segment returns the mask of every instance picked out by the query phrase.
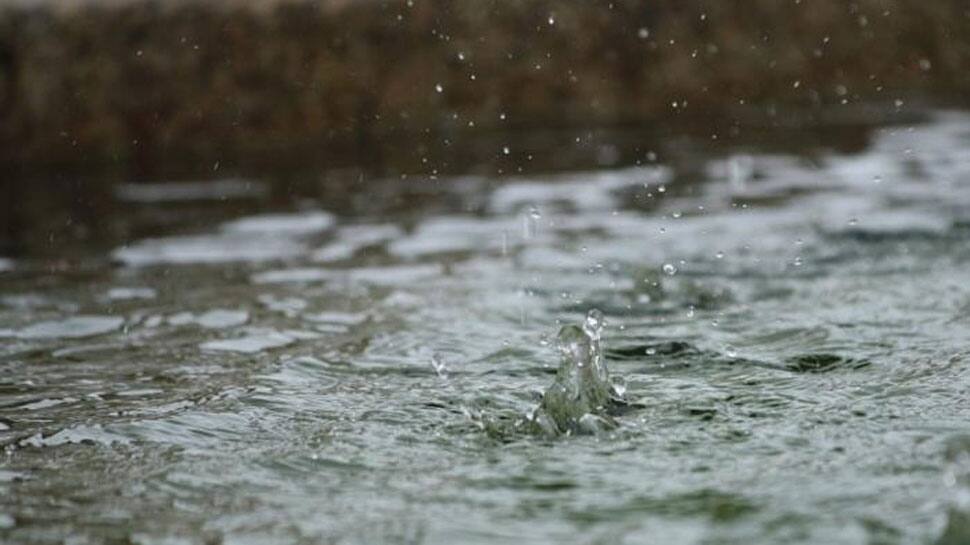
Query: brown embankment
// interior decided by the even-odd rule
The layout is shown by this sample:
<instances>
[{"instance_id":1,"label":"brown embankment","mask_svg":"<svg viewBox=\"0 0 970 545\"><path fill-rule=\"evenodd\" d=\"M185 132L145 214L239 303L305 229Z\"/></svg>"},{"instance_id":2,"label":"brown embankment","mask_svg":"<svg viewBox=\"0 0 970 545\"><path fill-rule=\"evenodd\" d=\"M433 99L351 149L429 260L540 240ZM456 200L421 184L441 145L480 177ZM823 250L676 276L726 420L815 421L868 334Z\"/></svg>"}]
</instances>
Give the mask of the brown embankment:
<instances>
[{"instance_id":1,"label":"brown embankment","mask_svg":"<svg viewBox=\"0 0 970 545\"><path fill-rule=\"evenodd\" d=\"M493 130L650 124L690 119L732 123L767 122L784 111L813 112L844 104L907 104L911 98L957 98L970 89L970 7L958 0L655 0L651 1L463 0L210 2L180 0L173 2L19 2L0 8L0 164L22 170L64 164L150 166L160 161L271 155L291 149L339 150L390 142L406 144L413 135L462 134Z\"/></svg>"}]
</instances>

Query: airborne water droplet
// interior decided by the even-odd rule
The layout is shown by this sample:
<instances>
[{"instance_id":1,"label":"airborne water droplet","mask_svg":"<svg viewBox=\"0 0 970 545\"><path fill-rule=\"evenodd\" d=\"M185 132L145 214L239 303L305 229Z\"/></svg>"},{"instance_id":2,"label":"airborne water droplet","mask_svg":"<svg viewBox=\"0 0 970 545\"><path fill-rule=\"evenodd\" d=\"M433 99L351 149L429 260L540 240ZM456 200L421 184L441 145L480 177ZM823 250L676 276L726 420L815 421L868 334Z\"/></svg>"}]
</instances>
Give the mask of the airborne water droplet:
<instances>
[{"instance_id":1,"label":"airborne water droplet","mask_svg":"<svg viewBox=\"0 0 970 545\"><path fill-rule=\"evenodd\" d=\"M612 384L613 390L617 396L623 398L627 389L626 379L621 376L616 376L612 378Z\"/></svg>"},{"instance_id":2,"label":"airborne water droplet","mask_svg":"<svg viewBox=\"0 0 970 545\"><path fill-rule=\"evenodd\" d=\"M589 310L586 317L583 327L584 332L593 340L598 340L601 336L604 324L604 317L602 312L595 308Z\"/></svg>"},{"instance_id":3,"label":"airborne water droplet","mask_svg":"<svg viewBox=\"0 0 970 545\"><path fill-rule=\"evenodd\" d=\"M447 378L448 370L445 362L441 359L439 355L435 354L431 357L430 363L435 372L439 377L443 378Z\"/></svg>"}]
</instances>

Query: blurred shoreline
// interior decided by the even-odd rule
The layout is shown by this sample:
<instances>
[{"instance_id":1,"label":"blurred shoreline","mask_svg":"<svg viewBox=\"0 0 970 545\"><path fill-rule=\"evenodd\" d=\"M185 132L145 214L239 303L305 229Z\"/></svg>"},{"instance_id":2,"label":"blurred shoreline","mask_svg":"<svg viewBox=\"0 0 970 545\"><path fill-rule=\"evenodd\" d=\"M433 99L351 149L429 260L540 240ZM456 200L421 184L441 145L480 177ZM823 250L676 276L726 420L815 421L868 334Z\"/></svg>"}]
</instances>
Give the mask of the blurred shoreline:
<instances>
[{"instance_id":1,"label":"blurred shoreline","mask_svg":"<svg viewBox=\"0 0 970 545\"><path fill-rule=\"evenodd\" d=\"M569 3L540 0L265 1L177 2L64 0L12 2L0 9L0 165L20 178L47 171L85 172L118 167L133 177L151 177L175 164L236 165L294 155L366 156L369 151L405 147L418 140L458 140L483 134L566 128L692 126L724 139L744 127L800 126L897 121L919 103L963 104L970 82L970 9L959 1L870 0L848 3L837 0L719 2L676 0Z\"/></svg>"}]
</instances>

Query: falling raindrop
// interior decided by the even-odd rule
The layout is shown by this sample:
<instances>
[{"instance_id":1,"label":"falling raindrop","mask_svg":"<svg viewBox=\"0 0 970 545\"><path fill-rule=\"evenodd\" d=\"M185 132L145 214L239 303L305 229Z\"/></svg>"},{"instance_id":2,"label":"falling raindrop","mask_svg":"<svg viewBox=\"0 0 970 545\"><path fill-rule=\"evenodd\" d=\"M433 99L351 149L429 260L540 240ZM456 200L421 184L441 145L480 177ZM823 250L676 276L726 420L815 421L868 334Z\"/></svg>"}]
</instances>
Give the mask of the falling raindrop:
<instances>
[{"instance_id":1,"label":"falling raindrop","mask_svg":"<svg viewBox=\"0 0 970 545\"><path fill-rule=\"evenodd\" d=\"M541 218L541 214L539 210L535 205L531 205L527 213L524 217L524 228L523 235L525 239L533 238L536 236L538 229L538 223Z\"/></svg>"},{"instance_id":2,"label":"falling raindrop","mask_svg":"<svg viewBox=\"0 0 970 545\"><path fill-rule=\"evenodd\" d=\"M438 354L434 354L431 358L430 362L435 372L439 377L443 378L447 378L448 371L447 367L445 363Z\"/></svg>"}]
</instances>

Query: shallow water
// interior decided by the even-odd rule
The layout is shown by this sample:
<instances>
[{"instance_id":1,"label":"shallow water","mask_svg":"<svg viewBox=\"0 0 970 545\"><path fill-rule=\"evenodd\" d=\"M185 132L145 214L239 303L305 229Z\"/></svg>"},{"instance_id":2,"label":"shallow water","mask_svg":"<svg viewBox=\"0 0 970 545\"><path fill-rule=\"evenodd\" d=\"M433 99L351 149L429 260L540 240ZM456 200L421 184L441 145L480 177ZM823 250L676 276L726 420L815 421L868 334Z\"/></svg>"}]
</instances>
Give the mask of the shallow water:
<instances>
[{"instance_id":1,"label":"shallow water","mask_svg":"<svg viewBox=\"0 0 970 545\"><path fill-rule=\"evenodd\" d=\"M87 247L68 265L32 257L0 260L0 540L13 543L329 543L961 543L967 536L968 453L970 309L970 114L936 111L925 124L870 128L866 148L853 154L815 146L696 148L684 158L578 172L374 181L371 193L354 199L310 195L284 210L273 205L263 184L238 180L119 187L120 214L151 219L156 227L116 248ZM507 426L536 408L559 363L553 340L561 325L581 323L590 307L606 314L602 343L608 365L633 405L610 431L550 439Z\"/></svg>"}]
</instances>

